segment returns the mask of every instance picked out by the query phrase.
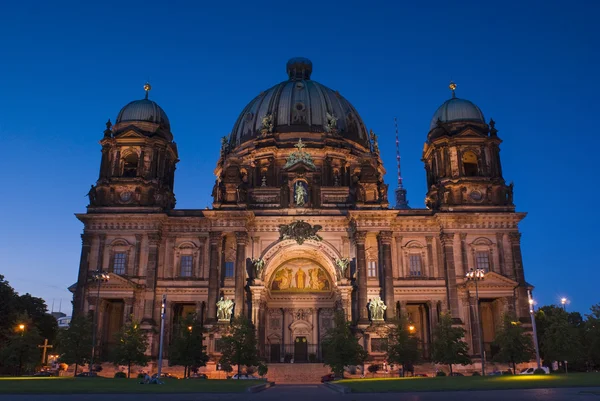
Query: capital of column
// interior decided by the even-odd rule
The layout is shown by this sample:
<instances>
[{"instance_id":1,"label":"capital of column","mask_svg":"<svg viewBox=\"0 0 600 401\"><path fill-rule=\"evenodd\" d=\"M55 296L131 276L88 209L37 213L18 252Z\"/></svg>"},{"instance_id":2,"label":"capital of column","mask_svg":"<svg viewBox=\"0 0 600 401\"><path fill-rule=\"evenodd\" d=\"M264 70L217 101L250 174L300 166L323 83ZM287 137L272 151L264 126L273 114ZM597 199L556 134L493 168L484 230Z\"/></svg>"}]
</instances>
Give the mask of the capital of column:
<instances>
[{"instance_id":1,"label":"capital of column","mask_svg":"<svg viewBox=\"0 0 600 401\"><path fill-rule=\"evenodd\" d=\"M365 231L356 231L354 234L353 238L355 243L358 245L358 244L363 245L365 244L367 232Z\"/></svg>"},{"instance_id":2,"label":"capital of column","mask_svg":"<svg viewBox=\"0 0 600 401\"><path fill-rule=\"evenodd\" d=\"M521 237L521 233L517 232L511 232L508 234L511 244L519 244L520 242Z\"/></svg>"},{"instance_id":3,"label":"capital of column","mask_svg":"<svg viewBox=\"0 0 600 401\"><path fill-rule=\"evenodd\" d=\"M504 233L500 232L498 233L496 233L497 242L500 243L504 242L503 241L504 235Z\"/></svg>"},{"instance_id":4,"label":"capital of column","mask_svg":"<svg viewBox=\"0 0 600 401\"><path fill-rule=\"evenodd\" d=\"M83 233L85 234L81 234L82 244L84 246L90 246L93 236L92 234Z\"/></svg>"},{"instance_id":5,"label":"capital of column","mask_svg":"<svg viewBox=\"0 0 600 401\"><path fill-rule=\"evenodd\" d=\"M433 237L431 236L427 236L425 237L427 245L431 245L433 241Z\"/></svg>"},{"instance_id":6,"label":"capital of column","mask_svg":"<svg viewBox=\"0 0 600 401\"><path fill-rule=\"evenodd\" d=\"M378 235L379 240L380 238L381 243L387 245L391 245L392 239L392 231L381 231Z\"/></svg>"},{"instance_id":7,"label":"capital of column","mask_svg":"<svg viewBox=\"0 0 600 401\"><path fill-rule=\"evenodd\" d=\"M151 246L158 246L160 242L161 238L160 234L156 233L150 233L152 234L148 234L149 244Z\"/></svg>"},{"instance_id":8,"label":"capital of column","mask_svg":"<svg viewBox=\"0 0 600 401\"><path fill-rule=\"evenodd\" d=\"M244 245L244 246L248 244L248 233L244 231L236 231L235 233L237 244L238 245Z\"/></svg>"},{"instance_id":9,"label":"capital of column","mask_svg":"<svg viewBox=\"0 0 600 401\"><path fill-rule=\"evenodd\" d=\"M198 240L200 245L202 245L206 243L207 239L207 237L205 236L198 236Z\"/></svg>"},{"instance_id":10,"label":"capital of column","mask_svg":"<svg viewBox=\"0 0 600 401\"><path fill-rule=\"evenodd\" d=\"M460 233L460 238L461 242L464 242L466 240L467 234L465 233Z\"/></svg>"},{"instance_id":11,"label":"capital of column","mask_svg":"<svg viewBox=\"0 0 600 401\"><path fill-rule=\"evenodd\" d=\"M440 235L440 239L443 245L446 246L451 246L453 243L454 237L454 233L441 233Z\"/></svg>"},{"instance_id":12,"label":"capital of column","mask_svg":"<svg viewBox=\"0 0 600 401\"><path fill-rule=\"evenodd\" d=\"M213 245L219 244L222 238L222 232L218 231L214 231L209 233L210 244Z\"/></svg>"}]
</instances>

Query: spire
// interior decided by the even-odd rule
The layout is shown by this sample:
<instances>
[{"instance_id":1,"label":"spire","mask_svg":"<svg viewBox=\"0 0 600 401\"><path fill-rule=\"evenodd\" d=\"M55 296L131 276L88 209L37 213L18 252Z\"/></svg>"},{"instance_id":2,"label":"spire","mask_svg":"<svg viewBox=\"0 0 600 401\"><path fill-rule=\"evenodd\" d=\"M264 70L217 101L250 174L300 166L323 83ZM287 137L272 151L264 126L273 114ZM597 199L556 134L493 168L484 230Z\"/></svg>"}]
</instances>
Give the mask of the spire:
<instances>
[{"instance_id":1,"label":"spire","mask_svg":"<svg viewBox=\"0 0 600 401\"><path fill-rule=\"evenodd\" d=\"M149 82L147 81L144 86L145 94L145 99L148 99L149 95L149 92L152 88Z\"/></svg>"},{"instance_id":2,"label":"spire","mask_svg":"<svg viewBox=\"0 0 600 401\"><path fill-rule=\"evenodd\" d=\"M396 196L396 209L409 209L408 202L406 198L407 194L406 190L403 186L403 181L401 173L401 160L399 146L399 135L398 130L397 119L398 118L394 117L395 130L396 138L396 150L397 168L398 182L398 186L395 192Z\"/></svg>"},{"instance_id":3,"label":"spire","mask_svg":"<svg viewBox=\"0 0 600 401\"><path fill-rule=\"evenodd\" d=\"M449 86L449 87L452 92L452 98L456 98L455 91L457 86L451 79Z\"/></svg>"}]
</instances>

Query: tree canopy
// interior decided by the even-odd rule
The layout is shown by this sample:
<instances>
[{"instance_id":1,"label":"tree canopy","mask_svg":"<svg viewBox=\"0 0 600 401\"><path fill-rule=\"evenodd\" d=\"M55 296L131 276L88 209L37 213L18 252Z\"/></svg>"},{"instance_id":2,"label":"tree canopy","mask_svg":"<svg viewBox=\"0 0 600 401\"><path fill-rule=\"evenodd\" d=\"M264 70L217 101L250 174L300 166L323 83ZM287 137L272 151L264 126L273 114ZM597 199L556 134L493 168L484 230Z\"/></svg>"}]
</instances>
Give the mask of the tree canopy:
<instances>
[{"instance_id":1,"label":"tree canopy","mask_svg":"<svg viewBox=\"0 0 600 401\"><path fill-rule=\"evenodd\" d=\"M115 334L117 341L115 348L112 355L112 362L116 365L127 365L128 369L128 379L130 376L132 365L138 365L143 366L147 364L150 358L145 353L149 343L145 332L140 327L138 321L131 321L123 326L119 332Z\"/></svg>"},{"instance_id":2,"label":"tree canopy","mask_svg":"<svg viewBox=\"0 0 600 401\"><path fill-rule=\"evenodd\" d=\"M350 326L350 322L346 321L345 315L343 311L336 311L334 318L334 326L327 331L322 340L322 347L324 364L330 367L337 377L343 377L344 371L344 367L350 365L359 365L363 364L369 354L366 351L359 343L358 339L353 333Z\"/></svg>"},{"instance_id":3,"label":"tree canopy","mask_svg":"<svg viewBox=\"0 0 600 401\"><path fill-rule=\"evenodd\" d=\"M466 365L471 363L468 350L469 350L468 344L462 340L466 332L462 327L453 327L452 316L448 313L444 313L440 315L439 322L433 331L432 352L432 360L437 363L449 365L450 373L452 373L452 365L457 364Z\"/></svg>"},{"instance_id":4,"label":"tree canopy","mask_svg":"<svg viewBox=\"0 0 600 401\"><path fill-rule=\"evenodd\" d=\"M250 367L259 365L258 343L256 336L256 332L254 326L250 320L243 316L238 316L232 319L229 330L229 334L221 337L220 344L221 357L219 362L225 371L230 371L232 366L237 365L237 373L241 375L241 366Z\"/></svg>"},{"instance_id":5,"label":"tree canopy","mask_svg":"<svg viewBox=\"0 0 600 401\"><path fill-rule=\"evenodd\" d=\"M73 318L68 328L60 331L57 337L57 350L60 355L60 363L75 364L74 376L76 375L78 366L89 363L91 354L92 340L92 323L89 316L80 315Z\"/></svg>"},{"instance_id":6,"label":"tree canopy","mask_svg":"<svg viewBox=\"0 0 600 401\"><path fill-rule=\"evenodd\" d=\"M388 335L387 350L386 356L388 363L401 365L403 374L407 371L408 368L417 363L420 359L420 352L418 346L418 340L409 330L410 323L407 318L407 317L403 316L396 321L394 326L390 330Z\"/></svg>"},{"instance_id":7,"label":"tree canopy","mask_svg":"<svg viewBox=\"0 0 600 401\"><path fill-rule=\"evenodd\" d=\"M503 317L502 326L497 330L494 343L499 349L494 358L497 362L508 363L512 364L513 372L516 372L516 364L531 361L534 357L534 350L532 338L525 330L514 314L505 314Z\"/></svg>"},{"instance_id":8,"label":"tree canopy","mask_svg":"<svg viewBox=\"0 0 600 401\"><path fill-rule=\"evenodd\" d=\"M184 377L189 376L190 371L206 365L208 357L205 351L206 347L203 345L204 335L204 329L201 323L194 315L190 314L185 318L180 320L174 331L172 341L169 347L169 366L179 365L184 366Z\"/></svg>"}]
</instances>

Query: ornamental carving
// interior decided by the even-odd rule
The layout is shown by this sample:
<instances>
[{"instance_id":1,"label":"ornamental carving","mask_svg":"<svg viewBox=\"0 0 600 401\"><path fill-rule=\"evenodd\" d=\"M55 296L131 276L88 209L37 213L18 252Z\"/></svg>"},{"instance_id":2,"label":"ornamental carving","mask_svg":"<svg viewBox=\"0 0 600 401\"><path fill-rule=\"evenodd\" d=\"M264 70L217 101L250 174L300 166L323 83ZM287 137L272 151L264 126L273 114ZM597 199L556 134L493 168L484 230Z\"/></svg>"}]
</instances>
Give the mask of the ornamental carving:
<instances>
[{"instance_id":1,"label":"ornamental carving","mask_svg":"<svg viewBox=\"0 0 600 401\"><path fill-rule=\"evenodd\" d=\"M294 222L287 225L279 225L280 238L278 239L281 240L294 239L301 246L306 240L310 240L321 241L322 237L317 234L317 231L321 230L323 226L319 225L312 226L308 223L301 220Z\"/></svg>"},{"instance_id":2,"label":"ornamental carving","mask_svg":"<svg viewBox=\"0 0 600 401\"><path fill-rule=\"evenodd\" d=\"M301 162L314 169L316 167L313 160L311 155L303 150L306 145L303 144L301 138L295 146L298 150L291 153L287 160L284 166L284 170L292 166L297 163Z\"/></svg>"}]
</instances>

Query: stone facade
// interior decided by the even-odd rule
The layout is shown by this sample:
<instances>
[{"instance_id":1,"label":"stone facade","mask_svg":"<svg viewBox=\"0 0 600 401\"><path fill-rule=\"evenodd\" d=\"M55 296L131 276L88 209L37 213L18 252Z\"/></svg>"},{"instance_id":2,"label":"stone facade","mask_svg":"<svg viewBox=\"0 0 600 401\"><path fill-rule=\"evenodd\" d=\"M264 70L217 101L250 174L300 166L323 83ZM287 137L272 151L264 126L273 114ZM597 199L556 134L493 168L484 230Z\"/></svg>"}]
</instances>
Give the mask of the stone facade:
<instances>
[{"instance_id":1,"label":"stone facade","mask_svg":"<svg viewBox=\"0 0 600 401\"><path fill-rule=\"evenodd\" d=\"M256 326L262 355L270 362L315 362L321 359L320 341L332 323L334 310L342 310L357 328L363 345L376 359L383 357L382 341L387 323L403 313L408 315L427 357L432 334L440 313L448 311L467 332L466 338L474 355L480 355L474 287L464 276L473 267L487 272L479 287L484 343L487 351L503 313L513 310L524 322L528 316L527 289L522 262L518 224L526 215L516 212L512 201L512 185L505 185L500 166L497 130L483 121L438 120L430 132L423 153L428 182L427 209L394 209L389 206L377 139L352 112L341 127L351 127L353 137L345 137L332 108L323 113L307 106L312 92L301 93L317 83L311 82L306 60L288 67L297 99L298 124L289 130L277 126L277 114L283 106L282 94L263 108L244 111L240 117L263 122L247 133L236 125L234 137L224 138L213 190L213 209L177 210L172 192L177 152L169 127L143 119L143 110L133 110L141 121L118 121L105 132L100 179L90 192L88 212L76 215L84 224L78 281L74 289L74 314L95 310L97 287L87 279L95 269L110 272L110 282L100 285L99 337L105 349L110 346L111 334L131 316L142 323L151 339L150 355L157 356L162 295L167 295L165 344L169 344L173 327L179 319L192 312L209 328L207 351L217 359L222 326L217 323L217 301L221 298L234 300L234 314L248 316ZM381 297L387 307L383 323L371 323L368 304L375 297Z\"/></svg>"}]
</instances>

